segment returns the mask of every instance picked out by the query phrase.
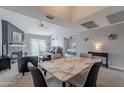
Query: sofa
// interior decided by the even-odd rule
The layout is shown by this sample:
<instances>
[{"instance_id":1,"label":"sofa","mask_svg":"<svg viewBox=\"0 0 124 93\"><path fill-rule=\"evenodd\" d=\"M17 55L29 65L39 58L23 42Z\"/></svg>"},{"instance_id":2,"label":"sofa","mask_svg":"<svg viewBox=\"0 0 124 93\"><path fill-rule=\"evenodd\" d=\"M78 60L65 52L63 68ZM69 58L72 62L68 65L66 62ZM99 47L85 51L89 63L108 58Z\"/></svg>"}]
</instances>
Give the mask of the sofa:
<instances>
[{"instance_id":1,"label":"sofa","mask_svg":"<svg viewBox=\"0 0 124 93\"><path fill-rule=\"evenodd\" d=\"M74 48L69 48L71 49L67 49L66 54L76 56L76 49Z\"/></svg>"},{"instance_id":2,"label":"sofa","mask_svg":"<svg viewBox=\"0 0 124 93\"><path fill-rule=\"evenodd\" d=\"M29 72L29 70L27 66L27 63L30 62L35 66L37 67L38 65L38 56L30 56L26 57L22 57L18 58L18 70L20 74L21 72L23 76L25 72Z\"/></svg>"}]
</instances>

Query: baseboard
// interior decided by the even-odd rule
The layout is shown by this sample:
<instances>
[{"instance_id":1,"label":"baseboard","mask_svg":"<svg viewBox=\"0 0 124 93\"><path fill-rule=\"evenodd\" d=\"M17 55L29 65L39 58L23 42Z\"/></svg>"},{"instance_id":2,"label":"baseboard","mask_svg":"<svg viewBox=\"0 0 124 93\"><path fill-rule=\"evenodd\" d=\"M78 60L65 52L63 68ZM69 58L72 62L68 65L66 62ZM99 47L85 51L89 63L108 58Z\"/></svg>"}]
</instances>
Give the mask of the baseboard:
<instances>
[{"instance_id":1,"label":"baseboard","mask_svg":"<svg viewBox=\"0 0 124 93\"><path fill-rule=\"evenodd\" d=\"M109 65L109 68L121 71L124 71L124 68L116 66Z\"/></svg>"}]
</instances>

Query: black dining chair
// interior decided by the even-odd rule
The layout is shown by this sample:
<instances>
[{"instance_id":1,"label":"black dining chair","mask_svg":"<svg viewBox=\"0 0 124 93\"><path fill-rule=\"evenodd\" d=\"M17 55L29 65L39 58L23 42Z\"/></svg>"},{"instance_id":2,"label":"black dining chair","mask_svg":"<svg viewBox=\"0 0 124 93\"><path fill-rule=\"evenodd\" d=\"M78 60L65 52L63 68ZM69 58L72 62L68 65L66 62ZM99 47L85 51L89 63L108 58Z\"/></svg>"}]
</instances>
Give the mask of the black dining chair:
<instances>
[{"instance_id":1,"label":"black dining chair","mask_svg":"<svg viewBox=\"0 0 124 93\"><path fill-rule=\"evenodd\" d=\"M79 74L72 78L67 81L67 84L68 82L71 86L78 87L96 87L96 83L99 69L102 63L103 62L98 62L94 64L93 64L89 71L87 75L83 74Z\"/></svg>"},{"instance_id":2,"label":"black dining chair","mask_svg":"<svg viewBox=\"0 0 124 93\"><path fill-rule=\"evenodd\" d=\"M32 75L33 80L35 88L36 87L47 87L47 83L42 73L38 67L32 66L34 65L29 62L28 63L28 67Z\"/></svg>"}]
</instances>

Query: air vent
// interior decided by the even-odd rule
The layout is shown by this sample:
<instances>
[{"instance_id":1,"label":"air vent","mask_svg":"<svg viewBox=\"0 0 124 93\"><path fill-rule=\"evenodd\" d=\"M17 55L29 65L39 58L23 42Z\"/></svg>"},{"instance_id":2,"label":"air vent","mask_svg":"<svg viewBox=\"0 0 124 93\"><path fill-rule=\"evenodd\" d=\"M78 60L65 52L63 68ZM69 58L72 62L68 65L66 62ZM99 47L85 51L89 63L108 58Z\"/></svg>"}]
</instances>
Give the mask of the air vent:
<instances>
[{"instance_id":1,"label":"air vent","mask_svg":"<svg viewBox=\"0 0 124 93\"><path fill-rule=\"evenodd\" d=\"M89 29L95 28L99 26L92 21L90 21L82 24L81 25Z\"/></svg>"},{"instance_id":2,"label":"air vent","mask_svg":"<svg viewBox=\"0 0 124 93\"><path fill-rule=\"evenodd\" d=\"M119 12L118 12L107 16L107 18L110 24L112 24L124 21L124 10Z\"/></svg>"}]
</instances>

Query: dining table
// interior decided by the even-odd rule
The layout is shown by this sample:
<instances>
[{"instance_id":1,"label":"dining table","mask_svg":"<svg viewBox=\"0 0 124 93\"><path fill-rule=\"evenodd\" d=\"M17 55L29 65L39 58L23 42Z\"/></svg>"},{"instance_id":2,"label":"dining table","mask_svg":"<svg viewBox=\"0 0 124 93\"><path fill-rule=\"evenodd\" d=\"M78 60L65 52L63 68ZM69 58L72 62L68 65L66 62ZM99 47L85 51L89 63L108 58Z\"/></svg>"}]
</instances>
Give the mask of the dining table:
<instances>
[{"instance_id":1,"label":"dining table","mask_svg":"<svg viewBox=\"0 0 124 93\"><path fill-rule=\"evenodd\" d=\"M39 67L39 68L43 68L44 69L49 73L62 82L63 82L63 87L65 86L65 82L69 80L71 78L75 76L85 70L91 67L94 63L99 62L100 62L100 59L84 58L85 57L73 56L69 56L71 57L66 57L58 59L56 59L48 61L42 62L42 61L38 63Z\"/></svg>"}]
</instances>

